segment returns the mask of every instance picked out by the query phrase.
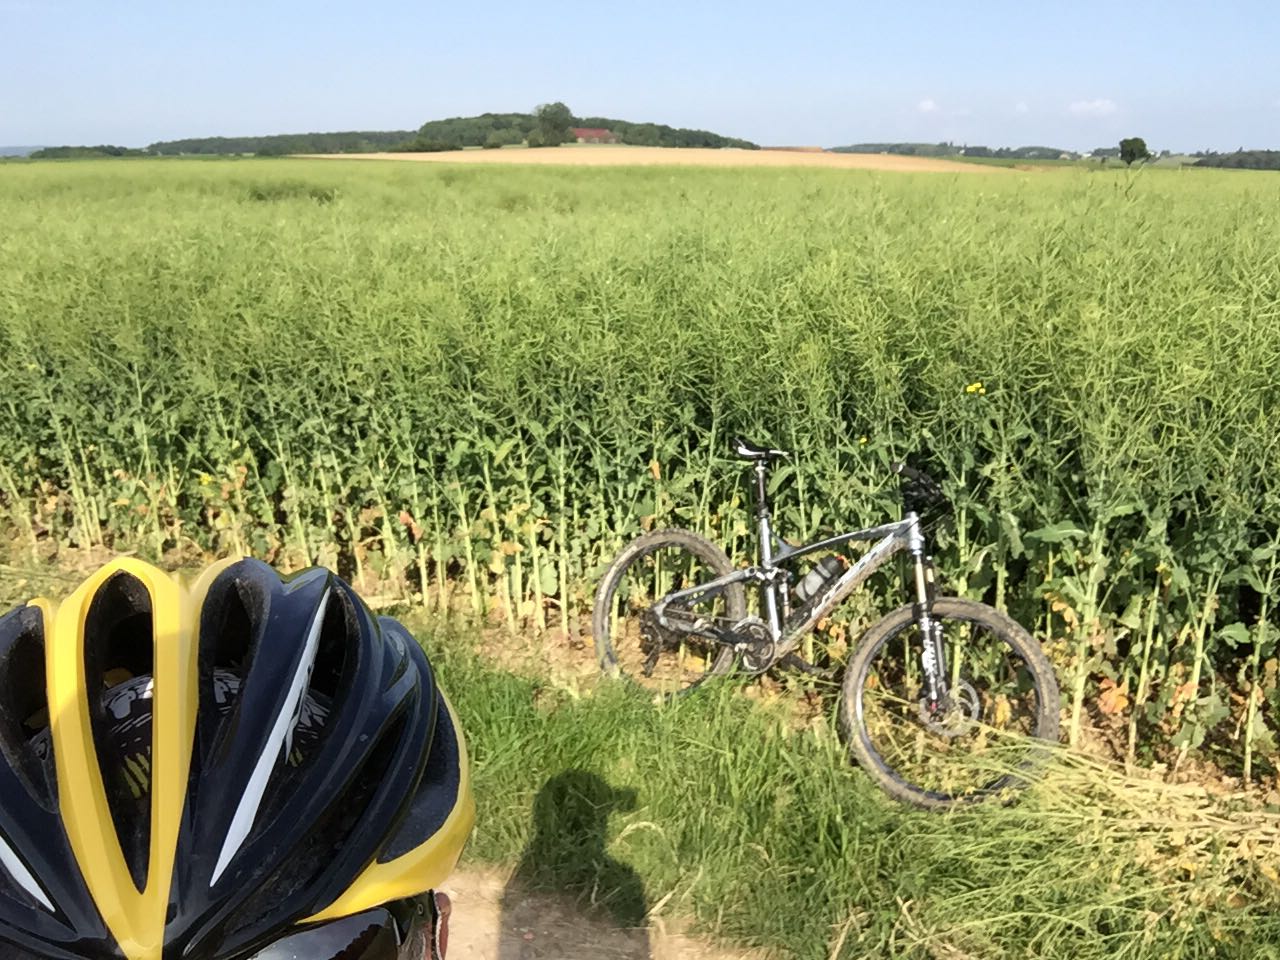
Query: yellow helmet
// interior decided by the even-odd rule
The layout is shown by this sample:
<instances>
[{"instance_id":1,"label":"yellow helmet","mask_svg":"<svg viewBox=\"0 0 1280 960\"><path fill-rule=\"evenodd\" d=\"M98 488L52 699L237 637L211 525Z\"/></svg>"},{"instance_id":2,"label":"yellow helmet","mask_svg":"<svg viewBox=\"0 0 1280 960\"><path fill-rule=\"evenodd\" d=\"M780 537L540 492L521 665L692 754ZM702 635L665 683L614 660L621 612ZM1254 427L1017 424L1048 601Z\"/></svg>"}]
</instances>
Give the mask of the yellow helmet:
<instances>
[{"instance_id":1,"label":"yellow helmet","mask_svg":"<svg viewBox=\"0 0 1280 960\"><path fill-rule=\"evenodd\" d=\"M189 584L135 559L118 559L97 571L59 605L39 598L0 617L0 955L9 958L122 958L126 960L248 960L252 958L357 956L374 960L429 956L425 918L437 919L431 891L452 871L474 823L469 767L461 728L421 647L397 620L373 615L346 582L320 567L284 579L258 560L220 561Z\"/></svg>"}]
</instances>

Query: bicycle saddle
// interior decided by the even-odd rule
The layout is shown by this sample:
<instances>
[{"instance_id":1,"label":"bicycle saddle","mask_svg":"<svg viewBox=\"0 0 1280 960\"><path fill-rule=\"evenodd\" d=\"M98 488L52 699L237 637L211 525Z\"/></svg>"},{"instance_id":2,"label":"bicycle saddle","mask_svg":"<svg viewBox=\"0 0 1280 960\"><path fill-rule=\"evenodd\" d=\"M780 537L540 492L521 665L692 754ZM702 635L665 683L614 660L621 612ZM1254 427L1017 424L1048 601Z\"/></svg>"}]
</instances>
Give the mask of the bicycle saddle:
<instances>
[{"instance_id":1,"label":"bicycle saddle","mask_svg":"<svg viewBox=\"0 0 1280 960\"><path fill-rule=\"evenodd\" d=\"M739 458L752 461L766 461L776 458L785 458L790 456L790 452L785 450L771 448L766 445L754 444L738 436L732 442L733 450Z\"/></svg>"}]
</instances>

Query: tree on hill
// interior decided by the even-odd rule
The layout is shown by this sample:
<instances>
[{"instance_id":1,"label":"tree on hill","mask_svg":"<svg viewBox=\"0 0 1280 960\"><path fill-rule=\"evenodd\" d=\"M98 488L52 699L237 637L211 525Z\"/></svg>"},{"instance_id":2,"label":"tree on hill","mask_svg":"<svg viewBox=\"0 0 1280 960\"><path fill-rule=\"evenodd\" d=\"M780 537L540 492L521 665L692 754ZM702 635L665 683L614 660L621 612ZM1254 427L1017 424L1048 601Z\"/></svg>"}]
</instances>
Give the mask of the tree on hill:
<instances>
[{"instance_id":1,"label":"tree on hill","mask_svg":"<svg viewBox=\"0 0 1280 960\"><path fill-rule=\"evenodd\" d=\"M1119 146L1119 156L1128 167L1137 161L1150 159L1152 155L1148 149L1144 139L1139 137L1121 139Z\"/></svg>"},{"instance_id":2,"label":"tree on hill","mask_svg":"<svg viewBox=\"0 0 1280 960\"><path fill-rule=\"evenodd\" d=\"M111 145L77 146L62 146L41 148L29 154L29 158L34 160L49 159L78 159L100 157L133 157L150 155L148 150Z\"/></svg>"},{"instance_id":3,"label":"tree on hill","mask_svg":"<svg viewBox=\"0 0 1280 960\"><path fill-rule=\"evenodd\" d=\"M530 138L528 146L556 146L574 139L571 129L574 119L568 107L561 102L540 105L535 109L536 131L539 135L537 144Z\"/></svg>"},{"instance_id":4,"label":"tree on hill","mask_svg":"<svg viewBox=\"0 0 1280 960\"><path fill-rule=\"evenodd\" d=\"M514 142L521 142L536 125L536 118L531 114L506 114L487 113L472 117L456 117L442 120L426 121L417 132L422 138L444 142L457 143L464 146L483 146L492 133L497 132L503 135L516 137Z\"/></svg>"}]
</instances>

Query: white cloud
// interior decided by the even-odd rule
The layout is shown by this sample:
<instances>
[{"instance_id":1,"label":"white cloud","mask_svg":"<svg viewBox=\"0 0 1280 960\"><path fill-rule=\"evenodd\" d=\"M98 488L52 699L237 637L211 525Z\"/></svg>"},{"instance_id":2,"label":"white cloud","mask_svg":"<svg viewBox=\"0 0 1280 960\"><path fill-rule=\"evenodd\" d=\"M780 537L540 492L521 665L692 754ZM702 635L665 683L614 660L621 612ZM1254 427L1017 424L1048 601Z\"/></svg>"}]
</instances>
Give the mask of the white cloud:
<instances>
[{"instance_id":1,"label":"white cloud","mask_svg":"<svg viewBox=\"0 0 1280 960\"><path fill-rule=\"evenodd\" d=\"M1113 115L1119 110L1116 103L1110 99L1100 98L1092 100L1073 101L1068 107L1068 111L1074 115L1084 117L1105 117Z\"/></svg>"},{"instance_id":2,"label":"white cloud","mask_svg":"<svg viewBox=\"0 0 1280 960\"><path fill-rule=\"evenodd\" d=\"M1013 111L1017 114L1026 114L1030 112L1029 104L1024 100L1020 100L1016 104Z\"/></svg>"},{"instance_id":3,"label":"white cloud","mask_svg":"<svg viewBox=\"0 0 1280 960\"><path fill-rule=\"evenodd\" d=\"M921 113L933 113L939 111L939 106L933 99L927 98L920 101L917 105L917 111Z\"/></svg>"}]
</instances>

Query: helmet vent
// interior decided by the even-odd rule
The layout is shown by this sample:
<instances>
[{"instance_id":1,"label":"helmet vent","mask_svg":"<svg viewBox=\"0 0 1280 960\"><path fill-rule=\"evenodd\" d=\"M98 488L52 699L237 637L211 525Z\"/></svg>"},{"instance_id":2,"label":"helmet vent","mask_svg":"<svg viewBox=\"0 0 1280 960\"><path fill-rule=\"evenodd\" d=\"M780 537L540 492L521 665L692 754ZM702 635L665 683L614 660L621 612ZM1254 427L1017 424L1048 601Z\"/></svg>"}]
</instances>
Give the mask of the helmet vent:
<instances>
[{"instance_id":1,"label":"helmet vent","mask_svg":"<svg viewBox=\"0 0 1280 960\"><path fill-rule=\"evenodd\" d=\"M276 769L287 764L293 750L294 733L300 723L305 705L305 697L314 668L331 592L326 589L320 598L307 631L300 655L287 686L287 692L279 707L235 810L210 880L211 885L217 882L252 832L259 818L263 801Z\"/></svg>"},{"instance_id":2,"label":"helmet vent","mask_svg":"<svg viewBox=\"0 0 1280 960\"><path fill-rule=\"evenodd\" d=\"M249 928L274 912L278 904L307 889L331 891L328 901L315 903L309 909L313 911L326 907L339 892L350 884L367 862L351 863L349 837L365 819L369 808L402 749L407 730L407 721L412 712L402 708L389 723L364 762L351 778L345 790L337 794L299 846L281 861L280 867L262 884L257 900L262 906L261 914L248 919L241 929ZM326 872L340 871L342 875L325 877Z\"/></svg>"},{"instance_id":3,"label":"helmet vent","mask_svg":"<svg viewBox=\"0 0 1280 960\"><path fill-rule=\"evenodd\" d=\"M388 862L406 854L422 844L441 828L456 805L460 788L461 761L459 747L459 734L455 729L450 711L442 700L437 698L431 744L426 764L404 819L378 858L380 862Z\"/></svg>"},{"instance_id":4,"label":"helmet vent","mask_svg":"<svg viewBox=\"0 0 1280 960\"><path fill-rule=\"evenodd\" d=\"M56 783L51 746L48 735L49 723L42 611L36 606L24 606L0 618L0 752L27 789L46 810L53 811L56 804Z\"/></svg>"},{"instance_id":5,"label":"helmet vent","mask_svg":"<svg viewBox=\"0 0 1280 960\"><path fill-rule=\"evenodd\" d=\"M129 709L129 703L112 701L110 710L107 705L107 690L127 680L153 674L153 631L151 595L144 584L134 576L123 572L114 574L96 591L85 621L85 676L90 722L96 754L115 831L135 886L140 892L146 885L150 839L150 790L142 790L130 779L129 770L149 770L151 761L149 741L138 756L124 756L114 732L126 718L116 714Z\"/></svg>"},{"instance_id":6,"label":"helmet vent","mask_svg":"<svg viewBox=\"0 0 1280 960\"><path fill-rule=\"evenodd\" d=\"M326 709L333 707L343 691L343 679L350 680L346 675L351 638L360 636L359 626L356 621L357 614L350 597L342 589L332 591L320 635L316 657L308 687L308 696Z\"/></svg>"},{"instance_id":7,"label":"helmet vent","mask_svg":"<svg viewBox=\"0 0 1280 960\"><path fill-rule=\"evenodd\" d=\"M343 673L348 665L349 638L359 634L354 618L356 613L350 599L343 590L335 589L328 592L313 663L302 699L298 705L286 741L286 751L274 768L256 821L265 827L275 821L298 788L308 777L314 759L323 749L326 738L326 724L342 699L351 678Z\"/></svg>"},{"instance_id":8,"label":"helmet vent","mask_svg":"<svg viewBox=\"0 0 1280 960\"><path fill-rule=\"evenodd\" d=\"M247 671L256 630L261 629L251 611L262 611L265 603L260 586L255 580L245 577L234 577L215 585L206 601L200 629L200 695L198 709L197 740L198 745L196 761L208 756L223 732L222 720L233 712L240 691L240 681ZM221 749L225 752L233 747L229 737L222 740Z\"/></svg>"}]
</instances>

